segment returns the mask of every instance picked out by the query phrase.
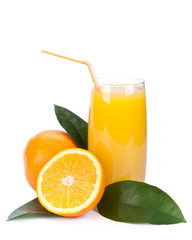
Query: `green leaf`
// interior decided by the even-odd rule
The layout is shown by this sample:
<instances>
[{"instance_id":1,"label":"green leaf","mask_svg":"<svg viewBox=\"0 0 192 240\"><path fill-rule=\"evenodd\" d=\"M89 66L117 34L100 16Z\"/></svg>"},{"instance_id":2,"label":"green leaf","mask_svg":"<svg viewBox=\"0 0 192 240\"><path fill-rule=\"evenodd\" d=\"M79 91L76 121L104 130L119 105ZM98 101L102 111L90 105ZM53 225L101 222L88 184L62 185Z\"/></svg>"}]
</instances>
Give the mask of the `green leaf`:
<instances>
[{"instance_id":1,"label":"green leaf","mask_svg":"<svg viewBox=\"0 0 192 240\"><path fill-rule=\"evenodd\" d=\"M41 214L42 216L42 214L46 215L48 214L53 215L53 214L46 210L40 203L38 199L39 198L36 198L31 201L21 206L12 212L8 217L7 221L12 220L16 218L25 216L30 214L37 215Z\"/></svg>"},{"instance_id":2,"label":"green leaf","mask_svg":"<svg viewBox=\"0 0 192 240\"><path fill-rule=\"evenodd\" d=\"M133 181L124 181L120 182L117 182L106 187L104 194L102 198L97 207L100 214L105 217L116 221L134 223L140 223L163 224L172 224L186 221L179 207L170 196L160 189L154 186L145 183Z\"/></svg>"},{"instance_id":3,"label":"green leaf","mask_svg":"<svg viewBox=\"0 0 192 240\"><path fill-rule=\"evenodd\" d=\"M72 112L65 108L55 105L55 112L58 120L60 124L72 138L75 142L79 148L89 149L88 148L88 123Z\"/></svg>"}]
</instances>

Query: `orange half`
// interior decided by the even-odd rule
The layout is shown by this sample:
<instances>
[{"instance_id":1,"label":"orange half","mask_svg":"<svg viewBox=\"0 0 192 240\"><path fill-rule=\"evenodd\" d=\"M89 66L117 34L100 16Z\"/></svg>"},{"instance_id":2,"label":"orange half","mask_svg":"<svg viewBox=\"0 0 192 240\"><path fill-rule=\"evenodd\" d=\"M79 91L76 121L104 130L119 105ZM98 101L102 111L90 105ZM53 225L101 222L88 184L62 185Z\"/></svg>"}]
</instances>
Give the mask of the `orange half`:
<instances>
[{"instance_id":1,"label":"orange half","mask_svg":"<svg viewBox=\"0 0 192 240\"><path fill-rule=\"evenodd\" d=\"M40 202L47 210L55 214L66 216L79 216L87 212L96 207L102 196L104 191L105 186L104 175L103 169L100 163L95 156L91 153L89 151L77 148L65 150L56 155L48 162L44 166L40 172L37 182L37 195Z\"/></svg>"}]
</instances>

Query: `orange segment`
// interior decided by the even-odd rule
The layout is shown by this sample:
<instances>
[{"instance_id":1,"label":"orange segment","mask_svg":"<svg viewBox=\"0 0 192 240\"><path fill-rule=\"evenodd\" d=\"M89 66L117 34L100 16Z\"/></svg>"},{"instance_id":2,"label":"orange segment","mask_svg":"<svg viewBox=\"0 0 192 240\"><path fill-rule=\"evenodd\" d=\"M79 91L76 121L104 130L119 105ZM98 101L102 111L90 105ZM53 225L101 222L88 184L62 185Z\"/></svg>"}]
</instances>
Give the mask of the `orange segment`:
<instances>
[{"instance_id":1,"label":"orange segment","mask_svg":"<svg viewBox=\"0 0 192 240\"><path fill-rule=\"evenodd\" d=\"M89 152L89 151L77 148L68 149L61 152L51 159L42 169L39 175L37 182L37 193L39 200L44 207L51 212L59 215L66 216L79 216L87 212L96 206L100 200L104 191L105 186L103 169L100 163L94 155Z\"/></svg>"}]
</instances>

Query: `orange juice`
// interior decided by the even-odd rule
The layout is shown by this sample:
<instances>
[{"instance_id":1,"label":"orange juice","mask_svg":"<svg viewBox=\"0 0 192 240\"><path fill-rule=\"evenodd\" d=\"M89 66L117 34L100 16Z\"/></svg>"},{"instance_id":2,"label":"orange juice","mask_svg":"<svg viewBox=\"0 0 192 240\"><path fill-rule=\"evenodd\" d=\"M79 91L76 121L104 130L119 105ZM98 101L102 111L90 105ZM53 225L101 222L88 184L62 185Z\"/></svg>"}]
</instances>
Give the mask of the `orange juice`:
<instances>
[{"instance_id":1,"label":"orange juice","mask_svg":"<svg viewBox=\"0 0 192 240\"><path fill-rule=\"evenodd\" d=\"M146 138L147 134L146 123L146 105L144 85L142 82L141 84L121 85L101 85L100 90L92 89L89 117L88 134L88 148L101 162L104 168L106 176L106 185L119 181L128 180L145 181L146 155Z\"/></svg>"}]
</instances>

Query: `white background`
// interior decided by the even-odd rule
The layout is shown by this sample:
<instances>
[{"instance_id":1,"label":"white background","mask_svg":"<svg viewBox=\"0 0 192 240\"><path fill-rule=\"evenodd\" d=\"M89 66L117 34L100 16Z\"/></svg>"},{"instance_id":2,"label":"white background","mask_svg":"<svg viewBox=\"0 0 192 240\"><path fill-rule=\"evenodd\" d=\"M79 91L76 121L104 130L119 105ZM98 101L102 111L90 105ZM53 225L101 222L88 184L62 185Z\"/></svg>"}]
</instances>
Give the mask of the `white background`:
<instances>
[{"instance_id":1,"label":"white background","mask_svg":"<svg viewBox=\"0 0 192 240\"><path fill-rule=\"evenodd\" d=\"M169 239L182 238L191 239L192 231L191 177L192 145L192 116L191 112L192 96L192 2L184 0L179 1L161 0L108 1L104 0L56 1L19 1L0 0L0 96L1 122L0 127L1 155L0 189L1 193L0 202L1 209L0 218L0 235L4 234L4 239L64 239ZM97 77L111 75L129 75L143 78L146 82L148 125L148 158L146 182L157 186L167 192L180 206L188 223L182 224L157 226L145 224L132 224L120 223L105 219L93 211L81 217L72 219L62 218L36 218L6 222L7 216L17 207L36 197L35 193L29 186L25 179L23 165L23 150L29 138L43 130L50 129L62 129L56 119L54 114L53 103L69 108L87 121L88 117L90 91L92 84L90 76L86 66L40 53L42 49L82 60L91 61Z\"/></svg>"}]
</instances>

